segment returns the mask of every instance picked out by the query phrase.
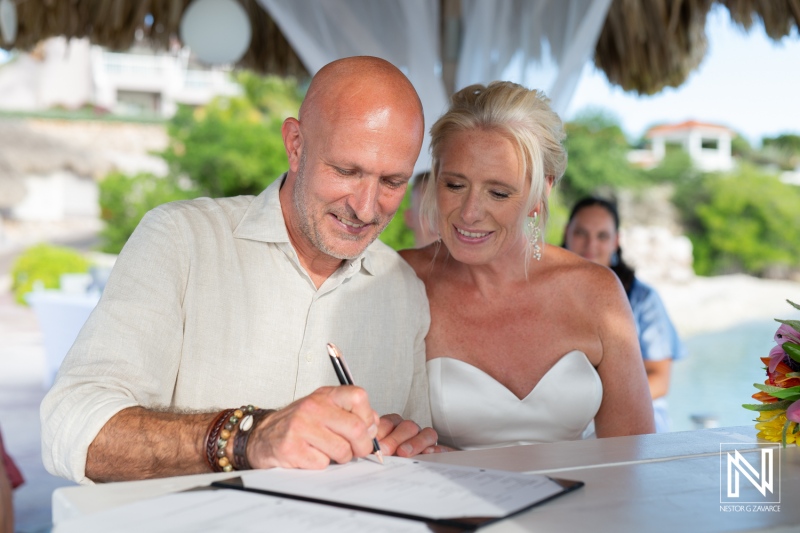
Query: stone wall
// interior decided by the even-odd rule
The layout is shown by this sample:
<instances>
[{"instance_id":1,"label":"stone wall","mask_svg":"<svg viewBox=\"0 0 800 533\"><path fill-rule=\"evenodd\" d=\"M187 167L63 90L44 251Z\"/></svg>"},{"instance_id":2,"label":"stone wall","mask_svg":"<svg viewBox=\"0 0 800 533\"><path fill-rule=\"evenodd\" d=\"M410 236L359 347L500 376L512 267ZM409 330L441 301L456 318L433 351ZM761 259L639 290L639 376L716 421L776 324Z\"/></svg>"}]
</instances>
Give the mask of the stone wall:
<instances>
[{"instance_id":1,"label":"stone wall","mask_svg":"<svg viewBox=\"0 0 800 533\"><path fill-rule=\"evenodd\" d=\"M39 241L62 240L77 236L83 237L96 233L100 227L97 182L114 170L130 174L147 172L162 176L167 173L167 166L163 159L150 153L166 149L168 141L165 125L113 122L66 120L0 118L0 194L7 190L8 206L0 201L0 252L19 249Z\"/></svg>"},{"instance_id":2,"label":"stone wall","mask_svg":"<svg viewBox=\"0 0 800 533\"><path fill-rule=\"evenodd\" d=\"M692 247L690 240L683 234L679 214L671 202L672 187L668 185L661 185L640 191L621 191L617 199L621 222L620 236L623 253L623 259L635 269L638 276L647 281L654 282L664 281L681 282L688 282L694 277Z\"/></svg>"},{"instance_id":3,"label":"stone wall","mask_svg":"<svg viewBox=\"0 0 800 533\"><path fill-rule=\"evenodd\" d=\"M691 241L685 235L676 235L666 228L657 226L637 226L622 228L620 237L624 260L635 269L637 276L646 281L654 282L661 281L688 282L694 277L692 247Z\"/></svg>"},{"instance_id":4,"label":"stone wall","mask_svg":"<svg viewBox=\"0 0 800 533\"><path fill-rule=\"evenodd\" d=\"M26 126L33 132L55 139L76 150L90 153L93 161L92 178L100 179L114 169L132 174L138 172L150 172L160 175L166 175L167 168L163 160L150 152L162 151L167 147L169 139L164 125L116 122L29 119L25 121Z\"/></svg>"}]
</instances>

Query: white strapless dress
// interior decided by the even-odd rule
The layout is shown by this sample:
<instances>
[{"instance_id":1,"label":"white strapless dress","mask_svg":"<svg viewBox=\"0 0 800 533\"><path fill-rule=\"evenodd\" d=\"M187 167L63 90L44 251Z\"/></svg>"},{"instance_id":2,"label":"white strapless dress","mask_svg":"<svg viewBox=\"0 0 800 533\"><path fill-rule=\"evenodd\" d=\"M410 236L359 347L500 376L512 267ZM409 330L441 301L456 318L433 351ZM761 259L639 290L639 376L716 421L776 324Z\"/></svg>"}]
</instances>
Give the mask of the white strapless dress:
<instances>
[{"instance_id":1,"label":"white strapless dress","mask_svg":"<svg viewBox=\"0 0 800 533\"><path fill-rule=\"evenodd\" d=\"M433 427L439 433L439 443L465 450L581 439L583 433L598 411L602 400L602 383L596 370L583 352L574 350L560 358L525 398L520 399L506 387L484 372L468 363L453 358L443 357L428 360L427 367Z\"/></svg>"}]
</instances>

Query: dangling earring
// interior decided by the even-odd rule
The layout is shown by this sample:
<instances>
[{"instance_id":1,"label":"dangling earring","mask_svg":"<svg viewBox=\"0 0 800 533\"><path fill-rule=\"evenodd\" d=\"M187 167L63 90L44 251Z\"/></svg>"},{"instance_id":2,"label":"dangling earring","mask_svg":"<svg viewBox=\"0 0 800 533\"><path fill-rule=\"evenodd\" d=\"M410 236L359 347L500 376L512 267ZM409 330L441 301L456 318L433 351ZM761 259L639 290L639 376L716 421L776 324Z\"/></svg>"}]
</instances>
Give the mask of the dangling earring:
<instances>
[{"instance_id":1,"label":"dangling earring","mask_svg":"<svg viewBox=\"0 0 800 533\"><path fill-rule=\"evenodd\" d=\"M615 267L619 265L619 255L618 251L615 251L612 255L610 259L610 267Z\"/></svg>"},{"instance_id":2,"label":"dangling earring","mask_svg":"<svg viewBox=\"0 0 800 533\"><path fill-rule=\"evenodd\" d=\"M529 245L532 249L532 256L538 261L542 260L541 259L542 252L540 244L541 236L541 231L539 227L539 221L538 212L535 211L532 217L528 217L526 225L528 241Z\"/></svg>"}]
</instances>

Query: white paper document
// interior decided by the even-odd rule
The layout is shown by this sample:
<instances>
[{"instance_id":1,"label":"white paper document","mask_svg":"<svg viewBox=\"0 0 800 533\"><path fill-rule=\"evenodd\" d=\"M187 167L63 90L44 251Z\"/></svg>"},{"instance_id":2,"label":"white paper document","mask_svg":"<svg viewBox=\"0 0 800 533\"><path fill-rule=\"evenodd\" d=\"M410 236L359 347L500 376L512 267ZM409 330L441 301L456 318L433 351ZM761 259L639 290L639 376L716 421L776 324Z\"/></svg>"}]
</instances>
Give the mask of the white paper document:
<instances>
[{"instance_id":1,"label":"white paper document","mask_svg":"<svg viewBox=\"0 0 800 533\"><path fill-rule=\"evenodd\" d=\"M111 531L125 533L145 531L149 533L293 531L334 533L432 531L425 520L434 520L468 529L514 513L566 490L563 486L544 476L442 464L386 456L386 465L363 459L317 471L280 469L250 471L228 481L232 488L205 489L174 493L59 522L53 533L95 533ZM295 500L292 496L312 499L318 502ZM341 505L360 507L357 511ZM380 513L394 513L404 518Z\"/></svg>"},{"instance_id":2,"label":"white paper document","mask_svg":"<svg viewBox=\"0 0 800 533\"><path fill-rule=\"evenodd\" d=\"M225 533L234 531L238 533L260 533L266 531L289 531L341 533L385 532L389 533L422 532L430 533L430 529L422 522L415 522L372 513L353 511L337 507L310 503L233 490L223 489L175 493L60 522L53 530L54 533L141 533Z\"/></svg>"},{"instance_id":3,"label":"white paper document","mask_svg":"<svg viewBox=\"0 0 800 533\"><path fill-rule=\"evenodd\" d=\"M245 488L295 495L332 502L432 519L452 519L466 517L503 517L564 491L563 487L545 476L433 463L395 457L385 457L386 465L381 465L369 460L358 460L347 464L331 466L322 471L279 469L261 470L244 473L242 479Z\"/></svg>"}]
</instances>

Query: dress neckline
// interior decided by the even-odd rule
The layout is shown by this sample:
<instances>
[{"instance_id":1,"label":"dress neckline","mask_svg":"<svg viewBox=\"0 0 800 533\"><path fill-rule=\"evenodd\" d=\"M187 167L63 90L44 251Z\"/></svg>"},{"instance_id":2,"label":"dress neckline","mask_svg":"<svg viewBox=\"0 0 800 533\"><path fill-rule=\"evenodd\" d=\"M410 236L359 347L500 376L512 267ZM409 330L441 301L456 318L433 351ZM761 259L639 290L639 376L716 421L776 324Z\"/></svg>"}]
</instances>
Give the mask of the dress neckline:
<instances>
[{"instance_id":1,"label":"dress neckline","mask_svg":"<svg viewBox=\"0 0 800 533\"><path fill-rule=\"evenodd\" d=\"M443 360L452 361L465 367L475 374L484 376L500 390L505 391L503 394L509 395L520 403L524 403L536 393L540 386L553 372L557 367L563 363L566 359L574 354L582 357L592 369L596 370L589 360L585 353L579 350L571 350L559 358L542 376L530 392L525 396L521 398L514 393L505 385L483 370L463 360L445 356L433 358L427 361L426 365L430 364L438 360Z\"/></svg>"}]
</instances>

